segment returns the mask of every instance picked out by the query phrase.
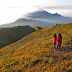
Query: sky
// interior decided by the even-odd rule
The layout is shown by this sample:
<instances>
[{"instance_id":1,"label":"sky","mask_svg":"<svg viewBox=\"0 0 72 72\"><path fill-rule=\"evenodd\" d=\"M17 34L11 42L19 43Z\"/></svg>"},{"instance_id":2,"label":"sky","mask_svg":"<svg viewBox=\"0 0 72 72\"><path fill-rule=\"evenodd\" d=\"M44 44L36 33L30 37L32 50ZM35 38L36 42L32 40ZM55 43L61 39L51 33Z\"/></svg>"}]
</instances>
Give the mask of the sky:
<instances>
[{"instance_id":1,"label":"sky","mask_svg":"<svg viewBox=\"0 0 72 72\"><path fill-rule=\"evenodd\" d=\"M0 25L15 21L16 20L27 13L32 12L33 12L39 9L43 9L51 13L57 13L63 15L63 16L72 17L72 0L0 0Z\"/></svg>"}]
</instances>

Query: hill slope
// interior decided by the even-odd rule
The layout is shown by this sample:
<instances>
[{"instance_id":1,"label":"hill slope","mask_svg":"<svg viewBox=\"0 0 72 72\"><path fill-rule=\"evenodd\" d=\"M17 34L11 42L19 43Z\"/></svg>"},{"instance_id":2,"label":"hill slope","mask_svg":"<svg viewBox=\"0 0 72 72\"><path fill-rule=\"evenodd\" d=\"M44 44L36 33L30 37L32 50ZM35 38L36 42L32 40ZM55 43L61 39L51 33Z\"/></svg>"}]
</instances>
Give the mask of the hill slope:
<instances>
[{"instance_id":1,"label":"hill slope","mask_svg":"<svg viewBox=\"0 0 72 72\"><path fill-rule=\"evenodd\" d=\"M61 25L59 25L55 26L42 29L36 31L32 33L18 41L12 44L8 45L1 49L0 50L0 71L3 71L1 72L6 71L4 72L8 71L17 72L15 71L20 72L24 72L22 71L29 72L71 72L72 70L72 53L70 49L72 48L72 23L69 24ZM52 44L53 36L54 33L59 34L57 33L61 33L63 37L63 40L62 47L61 51L56 52L53 48L53 42Z\"/></svg>"},{"instance_id":2,"label":"hill slope","mask_svg":"<svg viewBox=\"0 0 72 72\"><path fill-rule=\"evenodd\" d=\"M34 30L38 30L43 28L37 26L32 28L36 29Z\"/></svg>"},{"instance_id":3,"label":"hill slope","mask_svg":"<svg viewBox=\"0 0 72 72\"><path fill-rule=\"evenodd\" d=\"M29 34L35 31L34 29L29 26L25 26L21 27L23 26L17 26L19 27L6 28L1 28L0 31L0 48L4 47L4 46L14 42Z\"/></svg>"}]
</instances>

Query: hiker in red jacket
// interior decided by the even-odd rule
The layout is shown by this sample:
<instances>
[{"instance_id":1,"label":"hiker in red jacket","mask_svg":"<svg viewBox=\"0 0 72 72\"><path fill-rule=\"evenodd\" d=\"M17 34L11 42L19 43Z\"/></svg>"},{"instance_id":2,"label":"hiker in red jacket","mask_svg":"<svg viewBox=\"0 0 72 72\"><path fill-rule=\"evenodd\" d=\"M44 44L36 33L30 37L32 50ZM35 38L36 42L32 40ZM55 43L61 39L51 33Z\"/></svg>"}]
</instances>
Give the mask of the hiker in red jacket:
<instances>
[{"instance_id":1,"label":"hiker in red jacket","mask_svg":"<svg viewBox=\"0 0 72 72\"><path fill-rule=\"evenodd\" d=\"M56 40L57 42L56 52L58 49L59 48L61 50L62 38L61 34L60 32Z\"/></svg>"},{"instance_id":2,"label":"hiker in red jacket","mask_svg":"<svg viewBox=\"0 0 72 72\"><path fill-rule=\"evenodd\" d=\"M54 47L55 50L56 48L56 39L57 37L55 33L54 35L53 41Z\"/></svg>"}]
</instances>

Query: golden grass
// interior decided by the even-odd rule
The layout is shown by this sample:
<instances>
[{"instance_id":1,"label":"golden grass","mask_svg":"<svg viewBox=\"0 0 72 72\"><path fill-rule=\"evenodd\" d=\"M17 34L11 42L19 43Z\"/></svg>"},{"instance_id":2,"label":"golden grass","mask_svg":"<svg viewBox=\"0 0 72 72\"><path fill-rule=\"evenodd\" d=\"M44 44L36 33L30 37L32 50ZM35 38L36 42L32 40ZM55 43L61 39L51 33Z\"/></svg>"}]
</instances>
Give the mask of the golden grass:
<instances>
[{"instance_id":1,"label":"golden grass","mask_svg":"<svg viewBox=\"0 0 72 72\"><path fill-rule=\"evenodd\" d=\"M72 52L70 52L70 48L72 48L72 23L67 24L61 25L49 27L47 28L41 29L32 33L18 41L14 43L4 47L1 49L0 50L0 71L3 72L71 72L72 70ZM56 52L54 48L53 50L53 45L52 41L53 39L53 35L54 33L59 34L57 33L61 33L63 38L62 49L63 50L59 51Z\"/></svg>"},{"instance_id":2,"label":"golden grass","mask_svg":"<svg viewBox=\"0 0 72 72\"><path fill-rule=\"evenodd\" d=\"M38 30L43 28L37 26L32 28L36 29L34 30Z\"/></svg>"}]
</instances>

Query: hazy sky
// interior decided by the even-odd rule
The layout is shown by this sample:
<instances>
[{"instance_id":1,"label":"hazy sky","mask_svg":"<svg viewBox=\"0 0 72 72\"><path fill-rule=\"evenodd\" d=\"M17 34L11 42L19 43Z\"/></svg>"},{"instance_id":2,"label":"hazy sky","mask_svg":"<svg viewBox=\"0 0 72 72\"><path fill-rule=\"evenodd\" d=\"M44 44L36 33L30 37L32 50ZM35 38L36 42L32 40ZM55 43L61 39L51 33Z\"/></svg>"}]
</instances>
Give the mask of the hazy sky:
<instances>
[{"instance_id":1,"label":"hazy sky","mask_svg":"<svg viewBox=\"0 0 72 72\"><path fill-rule=\"evenodd\" d=\"M8 23L14 21L20 17L25 14L36 10L41 8L46 10L47 11L51 13L58 13L64 16L72 17L72 0L0 0L0 24L3 24Z\"/></svg>"}]
</instances>

